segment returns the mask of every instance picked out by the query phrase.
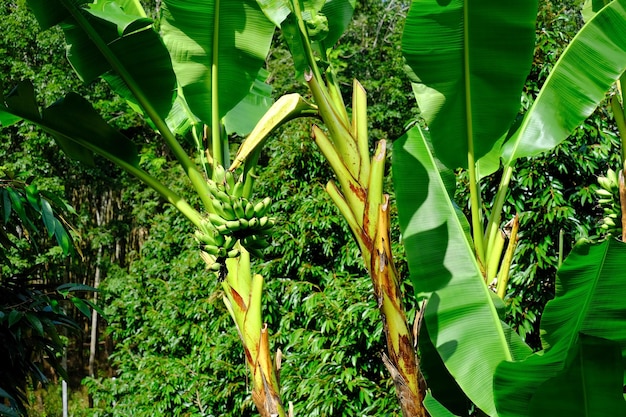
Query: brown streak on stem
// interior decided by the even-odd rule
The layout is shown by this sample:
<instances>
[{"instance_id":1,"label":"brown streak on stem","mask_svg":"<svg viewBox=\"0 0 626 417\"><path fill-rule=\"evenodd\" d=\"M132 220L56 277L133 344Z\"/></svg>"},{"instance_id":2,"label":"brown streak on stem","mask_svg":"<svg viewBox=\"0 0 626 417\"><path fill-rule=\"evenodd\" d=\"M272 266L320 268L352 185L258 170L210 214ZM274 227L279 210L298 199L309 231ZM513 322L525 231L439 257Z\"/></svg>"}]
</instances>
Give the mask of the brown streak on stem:
<instances>
[{"instance_id":1,"label":"brown streak on stem","mask_svg":"<svg viewBox=\"0 0 626 417\"><path fill-rule=\"evenodd\" d=\"M383 359L394 381L397 396L400 402L404 417L412 416L423 417L428 415L422 404L425 393L425 385L420 371L411 331L408 325L401 297L401 292L392 256L389 235L389 196L383 195L383 203L379 205L378 217L372 220L376 221L375 234L373 238L373 249L369 267L375 294L383 321L383 327L386 338L388 356Z\"/></svg>"},{"instance_id":2,"label":"brown streak on stem","mask_svg":"<svg viewBox=\"0 0 626 417\"><path fill-rule=\"evenodd\" d=\"M230 287L229 289L233 299L236 303L240 310L245 312L247 309L245 302L241 296L234 288Z\"/></svg>"}]
</instances>

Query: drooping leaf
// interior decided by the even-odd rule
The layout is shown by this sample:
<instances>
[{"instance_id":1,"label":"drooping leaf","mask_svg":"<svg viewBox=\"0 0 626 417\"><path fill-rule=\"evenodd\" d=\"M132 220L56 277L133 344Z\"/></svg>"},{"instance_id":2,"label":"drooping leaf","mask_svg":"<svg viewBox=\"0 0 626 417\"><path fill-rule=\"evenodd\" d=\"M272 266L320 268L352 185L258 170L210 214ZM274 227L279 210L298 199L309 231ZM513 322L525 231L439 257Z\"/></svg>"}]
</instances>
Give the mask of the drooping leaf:
<instances>
[{"instance_id":1,"label":"drooping leaf","mask_svg":"<svg viewBox=\"0 0 626 417\"><path fill-rule=\"evenodd\" d=\"M34 328L38 335L43 336L44 336L44 331L43 326L37 315L31 312L27 312L26 311L25 316L28 321L32 326Z\"/></svg>"},{"instance_id":2,"label":"drooping leaf","mask_svg":"<svg viewBox=\"0 0 626 417\"><path fill-rule=\"evenodd\" d=\"M84 315L89 318L91 317L91 312L90 308L85 301L77 297L71 297L70 300L79 311Z\"/></svg>"},{"instance_id":3,"label":"drooping leaf","mask_svg":"<svg viewBox=\"0 0 626 417\"><path fill-rule=\"evenodd\" d=\"M84 8L80 2L69 0L52 0L48 1L28 0L29 5L43 28L62 23L68 46L68 58L79 76L84 82L89 82L102 75L116 92L126 99L137 103L141 101L137 96L143 96L148 104L164 119L172 105L176 88L176 80L169 55L159 36L153 29L151 20L146 18L145 14L136 1L117 2L112 0L101 0Z\"/></svg>"},{"instance_id":4,"label":"drooping leaf","mask_svg":"<svg viewBox=\"0 0 626 417\"><path fill-rule=\"evenodd\" d=\"M67 283L58 286L57 289L58 292L66 296L71 292L76 291L82 291L95 292L100 291L92 286L87 285L83 284Z\"/></svg>"},{"instance_id":5,"label":"drooping leaf","mask_svg":"<svg viewBox=\"0 0 626 417\"><path fill-rule=\"evenodd\" d=\"M529 415L533 416L548 415L553 416L584 417L603 416L622 417L626 416L626 404L623 394L623 378L624 372L620 344L606 339L580 334L576 344L569 354L566 367L564 371L542 383L537 389L531 400Z\"/></svg>"},{"instance_id":6,"label":"drooping leaf","mask_svg":"<svg viewBox=\"0 0 626 417\"><path fill-rule=\"evenodd\" d=\"M213 70L217 70L217 95L219 103L218 113L220 118L237 105L249 92L260 70L264 65L274 31L274 25L267 18L254 0L219 1L215 0L201 1L164 0L162 7L161 28L163 39L169 50L175 71L187 102L191 111L205 123L211 125L212 103L212 80Z\"/></svg>"},{"instance_id":7,"label":"drooping leaf","mask_svg":"<svg viewBox=\"0 0 626 417\"><path fill-rule=\"evenodd\" d=\"M47 200L42 198L41 201L42 210L41 213L43 222L48 232L48 237L52 237L55 232L55 219L54 214L52 208L50 204Z\"/></svg>"},{"instance_id":8,"label":"drooping leaf","mask_svg":"<svg viewBox=\"0 0 626 417\"><path fill-rule=\"evenodd\" d=\"M509 164L517 158L537 155L553 148L567 138L573 130L585 120L605 97L606 92L620 77L626 68L626 0L614 0L589 20L571 42L553 68L535 101L525 116L519 129L503 147L503 160Z\"/></svg>"},{"instance_id":9,"label":"drooping leaf","mask_svg":"<svg viewBox=\"0 0 626 417\"><path fill-rule=\"evenodd\" d=\"M398 205L399 219L412 280L417 291L428 298L424 318L432 341L447 368L472 402L490 415L496 414L493 396L493 373L499 363L512 357L504 330L488 289L483 279L463 229L420 128L416 126L394 143L393 177Z\"/></svg>"},{"instance_id":10,"label":"drooping leaf","mask_svg":"<svg viewBox=\"0 0 626 417\"><path fill-rule=\"evenodd\" d=\"M41 210L40 205L40 199L38 190L35 184L28 184L24 189L26 196L28 202L34 210L39 211Z\"/></svg>"},{"instance_id":11,"label":"drooping leaf","mask_svg":"<svg viewBox=\"0 0 626 417\"><path fill-rule=\"evenodd\" d=\"M9 327L13 326L15 324L20 321L23 316L23 313L18 310L13 309L9 314L8 323Z\"/></svg>"},{"instance_id":12,"label":"drooping leaf","mask_svg":"<svg viewBox=\"0 0 626 417\"><path fill-rule=\"evenodd\" d=\"M106 123L87 101L74 93L70 93L63 99L44 109L41 115L38 111L32 85L28 82L21 82L5 100L5 105L0 105L0 111L13 114L36 124L52 135L66 153L71 157L93 165L93 152L97 153L115 161L119 161L136 167L139 161L136 145L116 130Z\"/></svg>"},{"instance_id":13,"label":"drooping leaf","mask_svg":"<svg viewBox=\"0 0 626 417\"><path fill-rule=\"evenodd\" d=\"M626 293L626 271L623 267L623 261L626 256L626 244L613 240L609 240L598 244L582 243L574 248L557 273L556 298L548 303L543 314L541 324L545 352L535 354L520 362L505 362L498 367L495 376L494 385L498 410L501 416L532 416L529 410L530 400L544 382L562 372L566 368L568 355L575 349L580 333L617 342L621 350L623 369L626 363L626 329L623 324L626 313L626 302L623 298L615 295Z\"/></svg>"},{"instance_id":14,"label":"drooping leaf","mask_svg":"<svg viewBox=\"0 0 626 417\"><path fill-rule=\"evenodd\" d=\"M356 3L356 0L327 0L321 10L321 13L328 19L328 32L323 41L323 45L328 49L332 48L343 34L351 21Z\"/></svg>"},{"instance_id":15,"label":"drooping leaf","mask_svg":"<svg viewBox=\"0 0 626 417\"><path fill-rule=\"evenodd\" d=\"M413 0L405 25L402 43L403 52L409 67L419 107L428 124L437 157L450 168L467 167L469 151L473 149L475 161L488 153L497 141L509 128L520 107L520 94L531 65L534 48L535 22L538 5L536 0L514 2L494 0L471 1L463 0L440 1L432 0Z\"/></svg>"},{"instance_id":16,"label":"drooping leaf","mask_svg":"<svg viewBox=\"0 0 626 417\"><path fill-rule=\"evenodd\" d=\"M54 220L55 226L54 231L54 235L58 245L60 246L64 254L69 254L72 248L72 243L71 239L59 219L55 218Z\"/></svg>"}]
</instances>

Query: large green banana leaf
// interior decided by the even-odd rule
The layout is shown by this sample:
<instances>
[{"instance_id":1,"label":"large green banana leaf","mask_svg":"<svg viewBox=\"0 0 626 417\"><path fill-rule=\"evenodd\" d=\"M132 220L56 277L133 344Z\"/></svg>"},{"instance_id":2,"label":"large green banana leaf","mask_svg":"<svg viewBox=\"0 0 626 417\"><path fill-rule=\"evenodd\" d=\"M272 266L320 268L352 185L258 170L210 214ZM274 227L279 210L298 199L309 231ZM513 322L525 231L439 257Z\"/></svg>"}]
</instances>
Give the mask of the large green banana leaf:
<instances>
[{"instance_id":1,"label":"large green banana leaf","mask_svg":"<svg viewBox=\"0 0 626 417\"><path fill-rule=\"evenodd\" d=\"M571 350L566 369L556 376L546 381L539 386L530 403L530 416L553 416L586 417L602 416L621 417L626 417L626 405L623 394L622 380L624 371L621 361L621 350L619 344L609 340L581 334L574 349Z\"/></svg>"},{"instance_id":2,"label":"large green banana leaf","mask_svg":"<svg viewBox=\"0 0 626 417\"><path fill-rule=\"evenodd\" d=\"M428 298L424 314L424 320L432 341L448 370L472 402L488 414L495 415L495 406L493 394L493 375L497 366L503 361L511 360L514 356L509 346L509 339L517 337L513 332L505 332L488 288L483 279L471 246L465 235L463 225L449 196L436 164L427 145L427 141L419 127L415 127L394 143L393 175L398 207L400 225L412 280L420 295ZM511 345L520 346L516 341Z\"/></svg>"},{"instance_id":3,"label":"large green banana leaf","mask_svg":"<svg viewBox=\"0 0 626 417\"><path fill-rule=\"evenodd\" d=\"M213 103L219 103L217 111L220 119L249 94L260 70L264 65L274 31L274 25L263 13L255 0L163 0L160 27L163 39L170 53L174 69L188 105L192 112L206 124L212 125ZM216 96L212 97L214 80L217 82Z\"/></svg>"},{"instance_id":4,"label":"large green banana leaf","mask_svg":"<svg viewBox=\"0 0 626 417\"><path fill-rule=\"evenodd\" d=\"M508 164L519 157L534 156L551 149L567 138L573 130L585 120L605 97L606 92L620 77L626 68L626 0L614 0L590 19L572 41L555 65L535 101L525 116L521 126L512 138L503 146L503 159Z\"/></svg>"},{"instance_id":5,"label":"large green banana leaf","mask_svg":"<svg viewBox=\"0 0 626 417\"><path fill-rule=\"evenodd\" d=\"M97 153L123 166L137 167L139 162L138 152L135 144L105 122L87 101L81 97L73 93L68 94L65 98L44 109L41 113L38 108L32 83L24 81L12 90L0 105L0 126L6 126L22 119L27 120L40 126L45 131L51 134L64 151L71 157L93 166L93 154Z\"/></svg>"},{"instance_id":6,"label":"large green banana leaf","mask_svg":"<svg viewBox=\"0 0 626 417\"><path fill-rule=\"evenodd\" d=\"M160 117L164 118L170 110L176 88L176 80L168 53L158 34L154 31L151 20L145 17L145 13L136 0L102 0L92 3L69 0L26 0L44 30L59 23L64 30L68 47L68 59L82 80L89 82L102 75L116 92L131 102L140 103L142 107L151 106Z\"/></svg>"},{"instance_id":7,"label":"large green banana leaf","mask_svg":"<svg viewBox=\"0 0 626 417\"><path fill-rule=\"evenodd\" d=\"M474 161L488 153L497 141L510 127L520 107L520 94L531 65L534 48L535 22L538 4L537 0L512 1L492 0L413 0L405 25L402 43L403 52L409 67L419 107L428 124L436 156L450 168L468 167L468 152L472 152Z\"/></svg>"},{"instance_id":8,"label":"large green banana leaf","mask_svg":"<svg viewBox=\"0 0 626 417\"><path fill-rule=\"evenodd\" d=\"M583 243L576 246L558 271L557 277L556 298L547 304L541 321L542 337L545 351L533 355L521 362L504 362L497 369L494 382L497 406L501 417L535 416L529 409L531 400L545 382L563 372L567 365L568 358L575 349L581 333L614 341L620 345L621 359L620 369L626 368L626 297L626 270L623 263L626 258L626 244L615 240L611 240L598 244ZM613 415L600 413L595 415ZM623 381L618 382L620 388Z\"/></svg>"}]
</instances>

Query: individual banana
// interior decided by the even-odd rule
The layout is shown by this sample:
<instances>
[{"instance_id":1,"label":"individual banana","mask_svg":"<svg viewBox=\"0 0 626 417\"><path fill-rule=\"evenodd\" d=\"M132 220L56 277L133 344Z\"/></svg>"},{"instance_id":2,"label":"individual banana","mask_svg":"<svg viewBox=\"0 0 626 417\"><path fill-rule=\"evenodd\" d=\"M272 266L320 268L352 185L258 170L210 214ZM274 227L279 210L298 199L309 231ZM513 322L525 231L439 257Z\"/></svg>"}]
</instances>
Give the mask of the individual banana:
<instances>
[{"instance_id":1,"label":"individual banana","mask_svg":"<svg viewBox=\"0 0 626 417\"><path fill-rule=\"evenodd\" d=\"M232 249L237 241L237 239L232 236L228 235L218 235L224 238L224 242L221 246L228 250Z\"/></svg>"},{"instance_id":2,"label":"individual banana","mask_svg":"<svg viewBox=\"0 0 626 417\"><path fill-rule=\"evenodd\" d=\"M194 234L195 238L197 239L199 243L207 245L213 245L216 243L214 237L211 235L203 232L199 230L196 230Z\"/></svg>"},{"instance_id":3,"label":"individual banana","mask_svg":"<svg viewBox=\"0 0 626 417\"><path fill-rule=\"evenodd\" d=\"M267 212L269 208L271 203L271 200L268 196L261 201L257 203L254 207L254 215L257 217L263 217Z\"/></svg>"},{"instance_id":4,"label":"individual banana","mask_svg":"<svg viewBox=\"0 0 626 417\"><path fill-rule=\"evenodd\" d=\"M238 230L244 230L249 228L249 221L244 218L241 218L238 220L240 224L240 229Z\"/></svg>"},{"instance_id":5,"label":"individual banana","mask_svg":"<svg viewBox=\"0 0 626 417\"><path fill-rule=\"evenodd\" d=\"M243 195L244 187L244 183L241 181L237 181L234 185L234 186L231 190L231 195L237 198L241 198Z\"/></svg>"},{"instance_id":6,"label":"individual banana","mask_svg":"<svg viewBox=\"0 0 626 417\"><path fill-rule=\"evenodd\" d=\"M603 223L604 224L609 226L610 227L615 227L616 225L612 217L606 216L608 217L604 217L602 221Z\"/></svg>"},{"instance_id":7,"label":"individual banana","mask_svg":"<svg viewBox=\"0 0 626 417\"><path fill-rule=\"evenodd\" d=\"M228 203L226 203L220 200L215 199L211 199L212 204L216 214L217 214L226 220L236 220L237 217L232 206Z\"/></svg>"},{"instance_id":8,"label":"individual banana","mask_svg":"<svg viewBox=\"0 0 626 417\"><path fill-rule=\"evenodd\" d=\"M244 217L249 220L255 217L254 209L255 205L251 202L246 200L246 204L244 210Z\"/></svg>"},{"instance_id":9,"label":"individual banana","mask_svg":"<svg viewBox=\"0 0 626 417\"><path fill-rule=\"evenodd\" d=\"M245 214L245 210L243 205L243 201L240 199L236 199L233 203L232 205L235 213L238 219L246 219Z\"/></svg>"},{"instance_id":10,"label":"individual banana","mask_svg":"<svg viewBox=\"0 0 626 417\"><path fill-rule=\"evenodd\" d=\"M229 232L235 232L241 229L242 227L241 221L239 220L234 220L230 221L227 221L225 225L227 228Z\"/></svg>"},{"instance_id":11,"label":"individual banana","mask_svg":"<svg viewBox=\"0 0 626 417\"><path fill-rule=\"evenodd\" d=\"M218 246L207 244L203 245L201 245L201 249L205 252L211 255L218 256L220 256L220 252L223 248L218 247Z\"/></svg>"},{"instance_id":12,"label":"individual banana","mask_svg":"<svg viewBox=\"0 0 626 417\"><path fill-rule=\"evenodd\" d=\"M259 224L258 229L261 230L267 230L271 228L275 225L275 219L264 216L259 219Z\"/></svg>"},{"instance_id":13,"label":"individual banana","mask_svg":"<svg viewBox=\"0 0 626 417\"><path fill-rule=\"evenodd\" d=\"M218 183L224 184L225 180L226 172L223 166L216 164L213 168L213 180L214 182L220 184Z\"/></svg>"},{"instance_id":14,"label":"individual banana","mask_svg":"<svg viewBox=\"0 0 626 417\"><path fill-rule=\"evenodd\" d=\"M232 171L226 171L225 174L225 183L231 193L234 190L235 186L235 180L234 175Z\"/></svg>"},{"instance_id":15,"label":"individual banana","mask_svg":"<svg viewBox=\"0 0 626 417\"><path fill-rule=\"evenodd\" d=\"M613 197L613 193L610 191L603 188L599 188L595 190L596 194L603 197Z\"/></svg>"},{"instance_id":16,"label":"individual banana","mask_svg":"<svg viewBox=\"0 0 626 417\"><path fill-rule=\"evenodd\" d=\"M226 223L227 221L226 219L218 214L214 213L209 213L208 218L212 225L214 226L218 226Z\"/></svg>"}]
</instances>

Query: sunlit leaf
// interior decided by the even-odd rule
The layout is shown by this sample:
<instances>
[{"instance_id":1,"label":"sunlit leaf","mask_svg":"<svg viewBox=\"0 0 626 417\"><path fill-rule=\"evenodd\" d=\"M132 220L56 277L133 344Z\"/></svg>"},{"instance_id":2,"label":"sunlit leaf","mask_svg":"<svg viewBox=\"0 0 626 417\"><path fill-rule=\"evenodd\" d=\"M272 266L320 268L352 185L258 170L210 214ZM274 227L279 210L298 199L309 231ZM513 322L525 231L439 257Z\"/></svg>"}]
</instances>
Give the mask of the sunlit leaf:
<instances>
[{"instance_id":1,"label":"sunlit leaf","mask_svg":"<svg viewBox=\"0 0 626 417\"><path fill-rule=\"evenodd\" d=\"M536 0L526 1L511 1L488 0L471 2L466 0L439 1L431 0L413 0L405 25L402 43L403 52L409 67L415 94L422 114L428 125L437 157L450 168L467 167L467 154L471 150L476 161L490 151L498 139L508 130L520 108L520 95L531 65L534 50L535 22L538 4Z\"/></svg>"},{"instance_id":2,"label":"sunlit leaf","mask_svg":"<svg viewBox=\"0 0 626 417\"><path fill-rule=\"evenodd\" d=\"M401 230L412 280L417 291L428 299L425 309L424 317L431 339L448 370L471 400L490 416L496 414L493 396L493 374L499 363L512 358L506 335L486 284L478 267L472 248L465 235L464 229L419 127L415 127L394 143L393 175Z\"/></svg>"},{"instance_id":3,"label":"sunlit leaf","mask_svg":"<svg viewBox=\"0 0 626 417\"><path fill-rule=\"evenodd\" d=\"M520 157L534 156L553 148L567 138L594 110L605 97L606 92L620 77L626 68L626 0L615 0L590 19L574 38L553 68L533 104L526 114L520 127L513 137L503 146L503 159L508 163Z\"/></svg>"}]
</instances>

